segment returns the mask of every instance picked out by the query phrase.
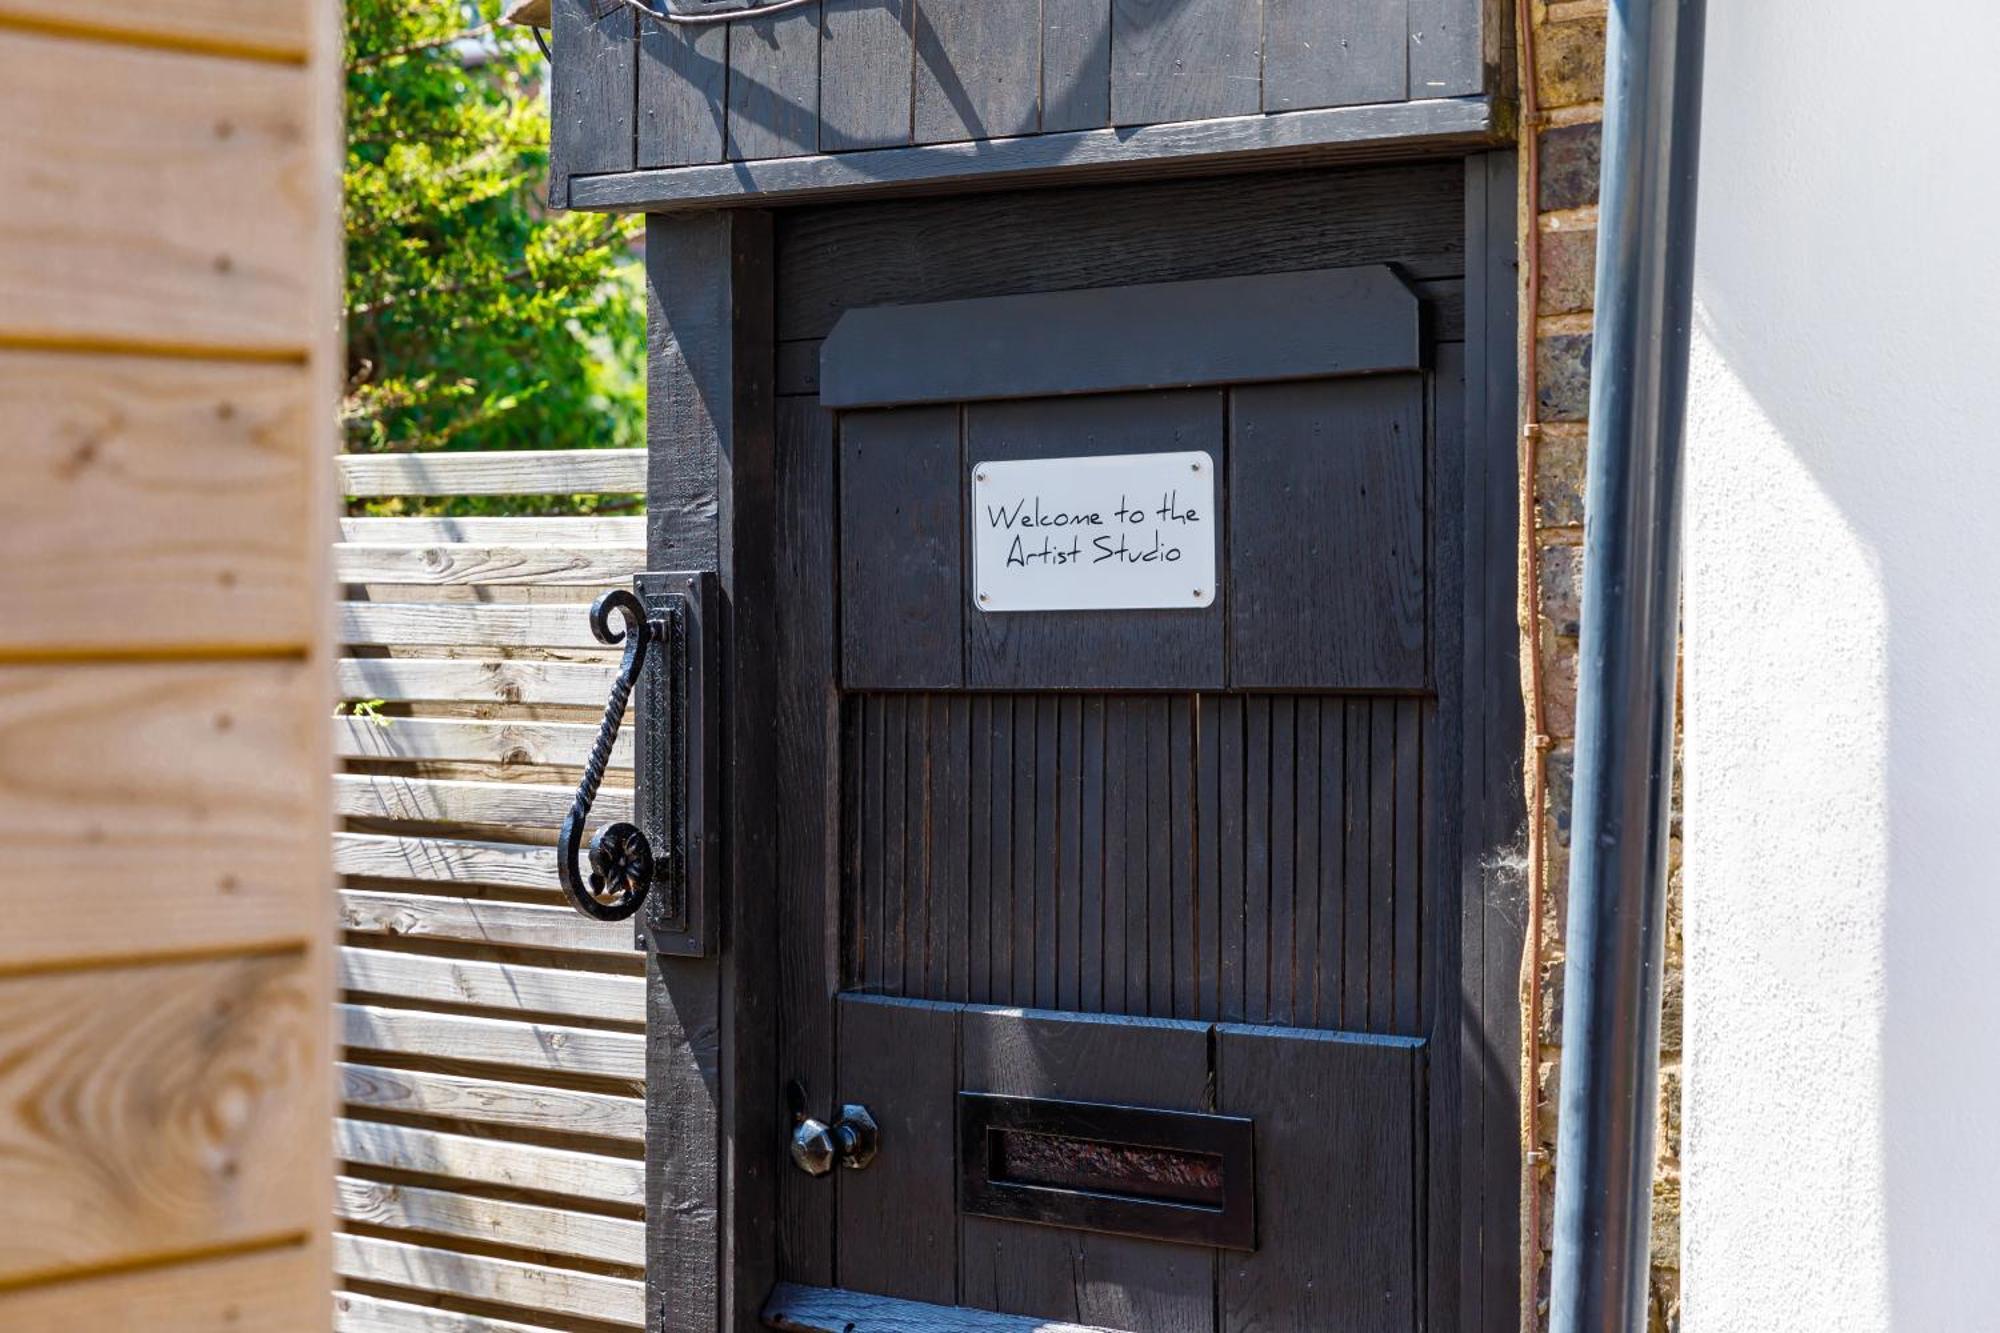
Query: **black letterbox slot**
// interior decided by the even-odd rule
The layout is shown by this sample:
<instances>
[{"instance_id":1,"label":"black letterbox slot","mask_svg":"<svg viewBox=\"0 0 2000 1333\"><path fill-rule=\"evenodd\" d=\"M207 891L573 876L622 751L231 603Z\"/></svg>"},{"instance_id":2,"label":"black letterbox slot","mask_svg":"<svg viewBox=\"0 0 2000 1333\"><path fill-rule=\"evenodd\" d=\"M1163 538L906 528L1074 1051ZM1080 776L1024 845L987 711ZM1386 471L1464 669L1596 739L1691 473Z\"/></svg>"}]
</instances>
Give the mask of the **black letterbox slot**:
<instances>
[{"instance_id":1,"label":"black letterbox slot","mask_svg":"<svg viewBox=\"0 0 2000 1333\"><path fill-rule=\"evenodd\" d=\"M960 1092L961 1213L1247 1251L1255 1250L1255 1225L1252 1122L1249 1118L1129 1106Z\"/></svg>"}]
</instances>

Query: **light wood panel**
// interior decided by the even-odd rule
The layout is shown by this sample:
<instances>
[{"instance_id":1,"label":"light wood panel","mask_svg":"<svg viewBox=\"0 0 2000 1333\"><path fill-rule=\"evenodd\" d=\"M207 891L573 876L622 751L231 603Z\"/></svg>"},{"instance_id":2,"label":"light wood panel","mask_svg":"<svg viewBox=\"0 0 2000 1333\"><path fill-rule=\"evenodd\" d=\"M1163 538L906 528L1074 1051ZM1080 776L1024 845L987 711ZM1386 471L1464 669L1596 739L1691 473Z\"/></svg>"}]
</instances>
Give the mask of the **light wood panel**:
<instances>
[{"instance_id":1,"label":"light wood panel","mask_svg":"<svg viewBox=\"0 0 2000 1333\"><path fill-rule=\"evenodd\" d=\"M339 460L342 489L350 496L561 495L585 493L642 493L645 489L645 450L604 450L507 451L490 453L454 452L343 455Z\"/></svg>"},{"instance_id":2,"label":"light wood panel","mask_svg":"<svg viewBox=\"0 0 2000 1333\"><path fill-rule=\"evenodd\" d=\"M313 1308L300 1308L325 1284L325 1257L318 1248L289 1243L245 1254L58 1282L0 1293L0 1327L11 1333L118 1333L129 1330L151 1333L240 1333L244 1331L304 1327L316 1324Z\"/></svg>"},{"instance_id":3,"label":"light wood panel","mask_svg":"<svg viewBox=\"0 0 2000 1333\"><path fill-rule=\"evenodd\" d=\"M0 650L56 652L264 647L302 643L312 635L317 590L308 586L312 452L316 433L305 416L310 398L307 372L299 367L0 350L0 401L8 405L8 484L0 490Z\"/></svg>"},{"instance_id":4,"label":"light wood panel","mask_svg":"<svg viewBox=\"0 0 2000 1333\"><path fill-rule=\"evenodd\" d=\"M0 895L9 915L0 936L0 971L100 956L270 946L316 939L326 931L323 774L324 701L318 673L294 661L237 661L0 667Z\"/></svg>"},{"instance_id":5,"label":"light wood panel","mask_svg":"<svg viewBox=\"0 0 2000 1333\"><path fill-rule=\"evenodd\" d=\"M324 1227L318 1191L301 1188L301 1149L318 1143L324 1120L320 986L302 954L287 953L196 962L29 975L0 981L0 1282L16 1282L102 1265L254 1241L302 1237Z\"/></svg>"},{"instance_id":6,"label":"light wood panel","mask_svg":"<svg viewBox=\"0 0 2000 1333\"><path fill-rule=\"evenodd\" d=\"M274 3L270 0L177 0L174 4L132 5L109 0L0 0L0 23L33 26L85 36L163 46L173 49L285 61L302 61L309 51L312 27L310 6L300 3Z\"/></svg>"},{"instance_id":7,"label":"light wood panel","mask_svg":"<svg viewBox=\"0 0 2000 1333\"><path fill-rule=\"evenodd\" d=\"M219 351L298 359L319 339L317 285L330 257L313 243L324 231L327 159L314 140L315 88L305 68L88 42L0 29L0 123L7 124L7 199L0 207L0 341Z\"/></svg>"}]
</instances>

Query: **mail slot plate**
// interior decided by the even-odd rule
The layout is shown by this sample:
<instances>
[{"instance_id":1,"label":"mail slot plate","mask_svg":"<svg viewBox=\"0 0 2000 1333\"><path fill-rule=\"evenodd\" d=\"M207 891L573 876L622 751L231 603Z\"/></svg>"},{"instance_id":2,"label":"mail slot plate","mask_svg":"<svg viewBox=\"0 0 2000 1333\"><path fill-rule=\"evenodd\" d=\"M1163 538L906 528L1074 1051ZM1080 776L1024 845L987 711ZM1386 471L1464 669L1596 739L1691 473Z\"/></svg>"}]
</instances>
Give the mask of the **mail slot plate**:
<instances>
[{"instance_id":1,"label":"mail slot plate","mask_svg":"<svg viewBox=\"0 0 2000 1333\"><path fill-rule=\"evenodd\" d=\"M966 1214L1247 1251L1255 1249L1253 1123L1249 1118L1112 1104L963 1092L959 1094L961 1174L959 1207Z\"/></svg>"}]
</instances>

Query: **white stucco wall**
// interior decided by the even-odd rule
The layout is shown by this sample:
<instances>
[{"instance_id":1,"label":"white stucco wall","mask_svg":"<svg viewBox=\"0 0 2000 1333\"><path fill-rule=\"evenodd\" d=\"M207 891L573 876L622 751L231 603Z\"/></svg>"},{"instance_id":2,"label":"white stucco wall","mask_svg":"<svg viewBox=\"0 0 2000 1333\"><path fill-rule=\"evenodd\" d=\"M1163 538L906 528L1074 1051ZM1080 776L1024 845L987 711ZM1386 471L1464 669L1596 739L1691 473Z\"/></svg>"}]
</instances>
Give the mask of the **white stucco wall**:
<instances>
[{"instance_id":1,"label":"white stucco wall","mask_svg":"<svg viewBox=\"0 0 2000 1333\"><path fill-rule=\"evenodd\" d=\"M2000 184L2000 4L1976 0L1899 7L1874 0L1711 0L1690 436L1685 679L1686 988L1683 1269L1686 1333L2000 1330Z\"/></svg>"}]
</instances>

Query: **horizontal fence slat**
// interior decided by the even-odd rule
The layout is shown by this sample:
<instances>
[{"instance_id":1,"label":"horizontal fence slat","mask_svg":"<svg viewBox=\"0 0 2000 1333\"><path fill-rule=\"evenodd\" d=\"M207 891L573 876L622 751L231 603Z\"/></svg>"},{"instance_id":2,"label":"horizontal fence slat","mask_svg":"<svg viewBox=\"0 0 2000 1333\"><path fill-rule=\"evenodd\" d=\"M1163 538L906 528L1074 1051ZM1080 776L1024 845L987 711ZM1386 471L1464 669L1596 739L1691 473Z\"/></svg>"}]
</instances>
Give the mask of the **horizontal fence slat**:
<instances>
[{"instance_id":1,"label":"horizontal fence slat","mask_svg":"<svg viewBox=\"0 0 2000 1333\"><path fill-rule=\"evenodd\" d=\"M644 1223L521 1203L498 1201L445 1191L340 1176L336 1182L336 1215L344 1220L387 1228L461 1238L641 1267L644 1263Z\"/></svg>"},{"instance_id":2,"label":"horizontal fence slat","mask_svg":"<svg viewBox=\"0 0 2000 1333\"><path fill-rule=\"evenodd\" d=\"M474 1298L502 1305L556 1312L633 1327L644 1326L644 1282L455 1252L354 1234L334 1235L334 1269L347 1279Z\"/></svg>"},{"instance_id":3,"label":"horizontal fence slat","mask_svg":"<svg viewBox=\"0 0 2000 1333\"><path fill-rule=\"evenodd\" d=\"M352 1106L517 1128L639 1142L644 1137L644 1104L642 1099L447 1074L339 1062L335 1066L343 1099Z\"/></svg>"},{"instance_id":4,"label":"horizontal fence slat","mask_svg":"<svg viewBox=\"0 0 2000 1333\"><path fill-rule=\"evenodd\" d=\"M452 1133L424 1128L344 1118L335 1121L334 1156L357 1166L463 1180L471 1183L634 1207L643 1207L645 1167L641 1160Z\"/></svg>"},{"instance_id":5,"label":"horizontal fence slat","mask_svg":"<svg viewBox=\"0 0 2000 1333\"><path fill-rule=\"evenodd\" d=\"M486 647L603 648L590 631L587 606L461 603L341 602L337 606L336 638L345 645Z\"/></svg>"},{"instance_id":6,"label":"horizontal fence slat","mask_svg":"<svg viewBox=\"0 0 2000 1333\"><path fill-rule=\"evenodd\" d=\"M489 762L504 765L547 765L581 767L585 762L599 730L595 724L414 718L369 718L342 716L335 718L334 750L341 758L450 762ZM633 730L623 726L614 745L610 768L629 770L633 765Z\"/></svg>"},{"instance_id":7,"label":"horizontal fence slat","mask_svg":"<svg viewBox=\"0 0 2000 1333\"><path fill-rule=\"evenodd\" d=\"M335 1293L334 1333L557 1333L546 1326L489 1318L389 1300L357 1292L341 1291Z\"/></svg>"},{"instance_id":8,"label":"horizontal fence slat","mask_svg":"<svg viewBox=\"0 0 2000 1333\"><path fill-rule=\"evenodd\" d=\"M576 794L574 787L539 784L432 780L396 776L347 774L334 777L337 813L346 817L438 823L460 823L545 828L558 828L568 813ZM592 826L599 822L628 821L633 817L633 793L623 789L601 789L592 807Z\"/></svg>"},{"instance_id":9,"label":"horizontal fence slat","mask_svg":"<svg viewBox=\"0 0 2000 1333\"><path fill-rule=\"evenodd\" d=\"M339 893L342 928L355 933L410 938L427 938L516 948L629 955L634 952L633 929L629 923L593 921L568 907L484 901L451 896L344 890Z\"/></svg>"},{"instance_id":10,"label":"horizontal fence slat","mask_svg":"<svg viewBox=\"0 0 2000 1333\"><path fill-rule=\"evenodd\" d=\"M340 1041L348 1048L643 1081L645 1039L641 1035L543 1024L347 1003L337 1006Z\"/></svg>"},{"instance_id":11,"label":"horizontal fence slat","mask_svg":"<svg viewBox=\"0 0 2000 1333\"><path fill-rule=\"evenodd\" d=\"M554 848L428 838L401 838L383 835L336 833L333 838L335 872L364 877L447 883L465 883L539 890L559 889Z\"/></svg>"},{"instance_id":12,"label":"horizontal fence slat","mask_svg":"<svg viewBox=\"0 0 2000 1333\"><path fill-rule=\"evenodd\" d=\"M399 454L343 454L338 457L343 493L355 497L424 496L619 494L640 493L646 490L646 450L596 450L403 453Z\"/></svg>"},{"instance_id":13,"label":"horizontal fence slat","mask_svg":"<svg viewBox=\"0 0 2000 1333\"><path fill-rule=\"evenodd\" d=\"M333 545L334 580L348 584L593 586L621 584L644 567L645 552L640 546L579 544L492 546L456 544L412 546L342 542Z\"/></svg>"},{"instance_id":14,"label":"horizontal fence slat","mask_svg":"<svg viewBox=\"0 0 2000 1333\"><path fill-rule=\"evenodd\" d=\"M345 517L339 520L340 540L349 542L418 545L465 543L489 545L525 545L562 544L618 545L643 548L646 541L646 519L642 516L579 515L575 516L367 517Z\"/></svg>"},{"instance_id":15,"label":"horizontal fence slat","mask_svg":"<svg viewBox=\"0 0 2000 1333\"><path fill-rule=\"evenodd\" d=\"M637 977L448 958L349 946L339 951L338 982L347 991L407 1000L637 1023L646 1021L644 981Z\"/></svg>"},{"instance_id":16,"label":"horizontal fence slat","mask_svg":"<svg viewBox=\"0 0 2000 1333\"><path fill-rule=\"evenodd\" d=\"M515 704L604 705L616 673L615 664L496 660L492 661L374 658L343 658L337 662L337 686L341 699L398 702L452 701Z\"/></svg>"}]
</instances>

